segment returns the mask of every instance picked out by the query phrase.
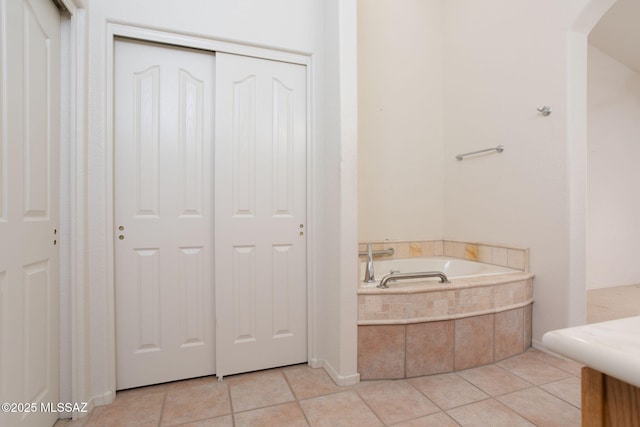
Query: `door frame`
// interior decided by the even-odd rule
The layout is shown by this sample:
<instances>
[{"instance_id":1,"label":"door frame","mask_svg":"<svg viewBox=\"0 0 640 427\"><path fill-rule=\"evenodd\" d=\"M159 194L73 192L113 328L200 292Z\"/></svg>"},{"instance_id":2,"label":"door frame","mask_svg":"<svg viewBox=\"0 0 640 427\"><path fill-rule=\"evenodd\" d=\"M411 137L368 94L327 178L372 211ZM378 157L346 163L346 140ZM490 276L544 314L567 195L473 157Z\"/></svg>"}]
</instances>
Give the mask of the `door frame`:
<instances>
[{"instance_id":1,"label":"door frame","mask_svg":"<svg viewBox=\"0 0 640 427\"><path fill-rule=\"evenodd\" d=\"M113 238L115 234L114 211L114 149L115 145L113 128L114 84L114 51L116 38L128 39L172 45L179 47L200 49L214 53L221 52L302 65L306 66L306 105L307 175L306 196L308 233L307 240L307 352L309 365L313 367L321 367L323 363L316 358L315 292L316 288L314 270L315 226L313 205L315 184L312 157L313 150L312 123L313 66L312 55L308 53L282 50L218 40L118 23L108 22L107 26L106 49L106 97L105 160L106 208L105 216L106 222L106 268L107 352L104 366L109 392L99 403L108 404L115 398L116 383L115 286L115 247Z\"/></svg>"}]
</instances>

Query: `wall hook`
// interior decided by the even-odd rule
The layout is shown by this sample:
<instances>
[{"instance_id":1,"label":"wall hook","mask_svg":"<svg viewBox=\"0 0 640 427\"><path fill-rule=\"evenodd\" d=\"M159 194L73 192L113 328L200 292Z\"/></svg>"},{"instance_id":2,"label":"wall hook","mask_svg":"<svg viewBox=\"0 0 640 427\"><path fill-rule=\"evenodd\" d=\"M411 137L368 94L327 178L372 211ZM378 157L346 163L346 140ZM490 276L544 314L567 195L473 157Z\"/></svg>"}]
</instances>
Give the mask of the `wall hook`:
<instances>
[{"instance_id":1,"label":"wall hook","mask_svg":"<svg viewBox=\"0 0 640 427\"><path fill-rule=\"evenodd\" d=\"M551 107L545 105L541 108L537 108L537 111L540 113L545 117L550 115L552 111Z\"/></svg>"}]
</instances>

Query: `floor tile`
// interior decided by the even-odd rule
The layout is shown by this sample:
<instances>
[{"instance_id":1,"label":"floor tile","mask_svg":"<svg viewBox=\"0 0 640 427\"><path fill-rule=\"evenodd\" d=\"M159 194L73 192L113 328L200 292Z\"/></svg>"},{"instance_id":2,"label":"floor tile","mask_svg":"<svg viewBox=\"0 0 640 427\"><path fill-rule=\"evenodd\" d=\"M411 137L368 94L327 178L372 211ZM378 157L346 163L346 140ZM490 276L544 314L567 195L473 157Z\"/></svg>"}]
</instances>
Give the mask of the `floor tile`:
<instances>
[{"instance_id":1,"label":"floor tile","mask_svg":"<svg viewBox=\"0 0 640 427\"><path fill-rule=\"evenodd\" d=\"M195 380L191 379L184 379L186 380L174 381L176 382L163 383L145 386L122 390L119 390L115 393L120 396L130 396L140 394L145 394L155 392L161 392L166 390L169 385L176 384L181 384L188 383Z\"/></svg>"},{"instance_id":2,"label":"floor tile","mask_svg":"<svg viewBox=\"0 0 640 427\"><path fill-rule=\"evenodd\" d=\"M400 381L398 380L390 380L387 379L383 380L362 380L358 383L350 386L342 387L341 386L341 391L352 390L356 390L363 387L367 387L371 385L377 384L388 383L386 382Z\"/></svg>"},{"instance_id":3,"label":"floor tile","mask_svg":"<svg viewBox=\"0 0 640 427\"><path fill-rule=\"evenodd\" d=\"M230 392L233 410L235 412L239 412L293 401L296 400L287 383L281 370L268 370L230 377L225 380L228 384Z\"/></svg>"},{"instance_id":4,"label":"floor tile","mask_svg":"<svg viewBox=\"0 0 640 427\"><path fill-rule=\"evenodd\" d=\"M497 365L506 369L525 380L536 385L544 384L566 378L570 376L566 371L556 368L540 360L539 356L528 352L504 360L497 363Z\"/></svg>"},{"instance_id":5,"label":"floor tile","mask_svg":"<svg viewBox=\"0 0 640 427\"><path fill-rule=\"evenodd\" d=\"M298 402L288 403L235 414L235 427L281 426L296 427L304 427L309 426Z\"/></svg>"},{"instance_id":6,"label":"floor tile","mask_svg":"<svg viewBox=\"0 0 640 427\"><path fill-rule=\"evenodd\" d=\"M369 409L363 400L359 397L355 391L348 391L324 396L301 401L300 404L309 422L312 427L325 427L381 426L383 425L373 412Z\"/></svg>"},{"instance_id":7,"label":"floor tile","mask_svg":"<svg viewBox=\"0 0 640 427\"><path fill-rule=\"evenodd\" d=\"M56 427L85 427L87 422L90 416L86 416L83 418L75 420L67 419L61 419L57 421L54 425Z\"/></svg>"},{"instance_id":8,"label":"floor tile","mask_svg":"<svg viewBox=\"0 0 640 427\"><path fill-rule=\"evenodd\" d=\"M531 387L533 385L510 372L494 364L458 372L457 374L491 396L496 396Z\"/></svg>"},{"instance_id":9,"label":"floor tile","mask_svg":"<svg viewBox=\"0 0 640 427\"><path fill-rule=\"evenodd\" d=\"M494 399L488 399L482 401L459 407L447 411L447 413L463 427L472 426L484 427L488 426L495 427L526 427L534 425L510 409Z\"/></svg>"},{"instance_id":10,"label":"floor tile","mask_svg":"<svg viewBox=\"0 0 640 427\"><path fill-rule=\"evenodd\" d=\"M168 391L170 390L175 391L191 388L198 385L205 384L210 384L219 382L216 376L206 376L202 377L194 378L191 379L166 383L155 386L149 386L152 387L163 387L160 389Z\"/></svg>"},{"instance_id":11,"label":"floor tile","mask_svg":"<svg viewBox=\"0 0 640 427\"><path fill-rule=\"evenodd\" d=\"M337 386L329 376L324 369L318 368L315 369L305 365L297 365L299 366L289 367L282 370L296 398L302 400L309 398L328 394L343 391L343 388Z\"/></svg>"},{"instance_id":12,"label":"floor tile","mask_svg":"<svg viewBox=\"0 0 640 427\"><path fill-rule=\"evenodd\" d=\"M539 386L544 390L565 401L578 408L581 408L581 379L574 377L573 377Z\"/></svg>"},{"instance_id":13,"label":"floor tile","mask_svg":"<svg viewBox=\"0 0 640 427\"><path fill-rule=\"evenodd\" d=\"M419 418L409 421L401 423L395 424L394 423L394 427L457 427L461 426L450 417L450 416L443 412L438 412L438 413Z\"/></svg>"},{"instance_id":14,"label":"floor tile","mask_svg":"<svg viewBox=\"0 0 640 427\"><path fill-rule=\"evenodd\" d=\"M444 410L463 405L488 398L489 396L456 374L441 374L439 375L421 377L408 380L411 384L428 397L434 403Z\"/></svg>"},{"instance_id":15,"label":"floor tile","mask_svg":"<svg viewBox=\"0 0 640 427\"><path fill-rule=\"evenodd\" d=\"M225 427L258 425L279 426L374 426L391 425L404 427L478 425L509 425L572 426L580 424L580 379L578 375L580 365L537 350L530 350L524 354L494 364L452 373L395 380L363 381L350 387L337 387L323 369L315 369L302 365L226 377L223 383L212 376L117 392L114 403L96 408L85 418L77 421L59 420L54 427L154 427L178 424L183 427ZM526 378L534 379L538 386L531 384Z\"/></svg>"},{"instance_id":16,"label":"floor tile","mask_svg":"<svg viewBox=\"0 0 640 427\"><path fill-rule=\"evenodd\" d=\"M87 427L99 426L102 427L121 427L150 425L157 426L161 416L162 408L166 393L162 390L141 390L136 390L126 391L117 393L116 398L110 405L95 407L85 425Z\"/></svg>"},{"instance_id":17,"label":"floor tile","mask_svg":"<svg viewBox=\"0 0 640 427\"><path fill-rule=\"evenodd\" d=\"M583 365L577 362L566 359L560 358L536 349L530 349L526 354L539 360L550 365L562 370L574 376L580 377Z\"/></svg>"},{"instance_id":18,"label":"floor tile","mask_svg":"<svg viewBox=\"0 0 640 427\"><path fill-rule=\"evenodd\" d=\"M496 398L502 403L518 413L531 422L538 426L553 427L579 426L581 423L581 414L580 410L562 400L539 388L534 387L529 389L519 391Z\"/></svg>"},{"instance_id":19,"label":"floor tile","mask_svg":"<svg viewBox=\"0 0 640 427\"><path fill-rule=\"evenodd\" d=\"M233 418L230 414L226 416L203 420L190 423L182 424L181 423L180 427L233 427Z\"/></svg>"},{"instance_id":20,"label":"floor tile","mask_svg":"<svg viewBox=\"0 0 640 427\"><path fill-rule=\"evenodd\" d=\"M358 393L383 423L387 425L409 420L441 411L438 407L406 381L395 381L358 389Z\"/></svg>"},{"instance_id":21,"label":"floor tile","mask_svg":"<svg viewBox=\"0 0 640 427\"><path fill-rule=\"evenodd\" d=\"M172 426L190 422L198 421L231 414L231 409L226 385L218 382L212 379L208 381L202 381L190 382L190 385L182 388L169 389L167 392L162 419L161 426Z\"/></svg>"}]
</instances>

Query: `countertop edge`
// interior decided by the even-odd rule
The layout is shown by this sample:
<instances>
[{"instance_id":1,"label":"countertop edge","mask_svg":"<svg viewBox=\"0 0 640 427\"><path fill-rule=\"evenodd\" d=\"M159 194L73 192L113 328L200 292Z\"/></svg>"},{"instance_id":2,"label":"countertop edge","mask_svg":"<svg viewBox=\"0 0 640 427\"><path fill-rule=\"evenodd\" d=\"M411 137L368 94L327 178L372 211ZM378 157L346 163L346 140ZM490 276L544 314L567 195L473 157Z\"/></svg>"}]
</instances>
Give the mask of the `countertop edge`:
<instances>
[{"instance_id":1,"label":"countertop edge","mask_svg":"<svg viewBox=\"0 0 640 427\"><path fill-rule=\"evenodd\" d=\"M588 331L590 326L598 324L592 324L572 328L568 328L551 331L544 334L542 340L545 347L554 352L584 365L637 387L640 387L640 358L636 355L621 351L607 344L606 340L598 339L590 340L585 338L584 331Z\"/></svg>"}]
</instances>

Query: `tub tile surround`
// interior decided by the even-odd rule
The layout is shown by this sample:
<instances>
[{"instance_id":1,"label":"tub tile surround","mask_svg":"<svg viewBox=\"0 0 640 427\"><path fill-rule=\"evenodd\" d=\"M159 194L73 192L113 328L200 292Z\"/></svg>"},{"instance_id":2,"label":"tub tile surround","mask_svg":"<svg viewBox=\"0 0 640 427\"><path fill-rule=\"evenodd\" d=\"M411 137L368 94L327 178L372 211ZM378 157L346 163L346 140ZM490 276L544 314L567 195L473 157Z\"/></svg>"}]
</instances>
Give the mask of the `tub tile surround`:
<instances>
[{"instance_id":1,"label":"tub tile surround","mask_svg":"<svg viewBox=\"0 0 640 427\"><path fill-rule=\"evenodd\" d=\"M453 372L481 366L503 360L526 351L531 343L533 288L533 274L529 273L528 249L443 240L412 242L374 242L374 251L394 247L394 256L380 256L381 259L438 256L446 256L512 268L521 271L496 276L463 278L446 284L432 283L383 290L373 287L358 287L358 369L362 379L397 379ZM366 250L366 244L362 244L359 249Z\"/></svg>"},{"instance_id":2,"label":"tub tile surround","mask_svg":"<svg viewBox=\"0 0 640 427\"><path fill-rule=\"evenodd\" d=\"M384 325L358 325L358 369L362 380L375 380L409 378L460 371L501 361L524 352L530 347L531 337L531 305L497 313L441 321Z\"/></svg>"},{"instance_id":3,"label":"tub tile surround","mask_svg":"<svg viewBox=\"0 0 640 427\"><path fill-rule=\"evenodd\" d=\"M454 335L454 322L448 321L442 321L438 322L426 322L407 325L405 330L406 336L406 343L405 364L406 370L404 376L409 378L417 376L451 372L454 370L454 350L455 346Z\"/></svg>"},{"instance_id":4,"label":"tub tile surround","mask_svg":"<svg viewBox=\"0 0 640 427\"><path fill-rule=\"evenodd\" d=\"M429 285L429 292L416 292L416 287L395 289L361 288L358 292L358 321L360 325L393 324L402 324L453 319L467 317L471 314L489 314L525 306L531 303L533 298L533 278L529 277L521 281L517 275L506 275L502 280L493 279L481 281L474 279L465 281L461 284L452 283L443 285L437 284Z\"/></svg>"},{"instance_id":5,"label":"tub tile surround","mask_svg":"<svg viewBox=\"0 0 640 427\"><path fill-rule=\"evenodd\" d=\"M527 272L529 271L529 250L525 248L513 247L502 245L444 240L429 240L423 241L363 242L359 244L359 251L366 251L366 245L371 242L373 250L394 249L394 255L388 256L380 256L380 259L386 259L420 257L445 256L473 261L477 261L489 264L516 269Z\"/></svg>"}]
</instances>

